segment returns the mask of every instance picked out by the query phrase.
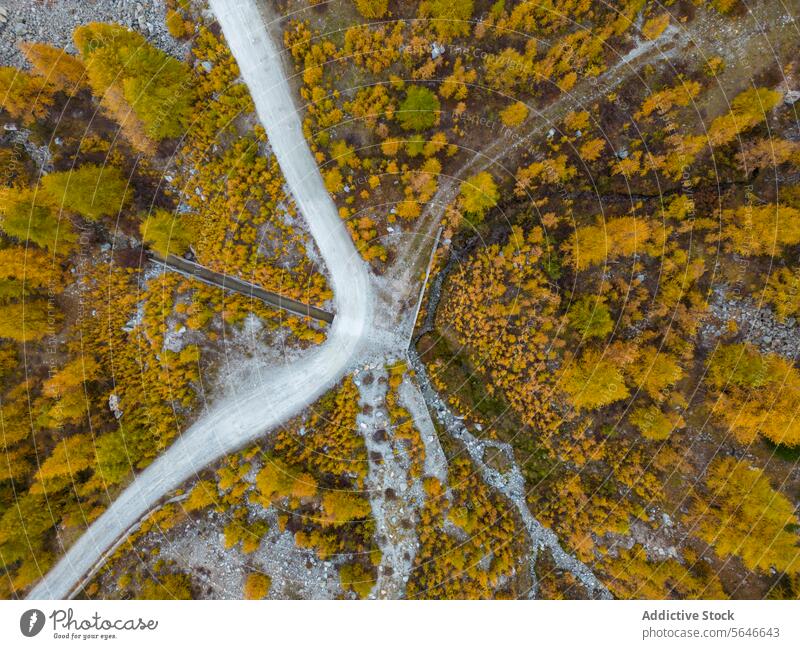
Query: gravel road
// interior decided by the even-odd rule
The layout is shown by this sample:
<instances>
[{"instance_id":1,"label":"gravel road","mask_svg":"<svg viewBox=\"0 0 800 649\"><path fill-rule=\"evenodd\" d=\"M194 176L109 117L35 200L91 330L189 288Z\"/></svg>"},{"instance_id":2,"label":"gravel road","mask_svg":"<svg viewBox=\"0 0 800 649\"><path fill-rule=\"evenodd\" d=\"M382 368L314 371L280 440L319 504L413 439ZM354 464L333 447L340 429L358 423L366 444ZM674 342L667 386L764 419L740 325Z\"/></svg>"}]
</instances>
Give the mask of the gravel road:
<instances>
[{"instance_id":1,"label":"gravel road","mask_svg":"<svg viewBox=\"0 0 800 649\"><path fill-rule=\"evenodd\" d=\"M373 295L367 271L326 189L302 133L301 124L282 66L280 54L270 38L267 27L254 0L211 0L211 5L250 91L288 186L330 272L336 316L325 344L294 364L271 369L259 387L234 395L208 409L163 455L136 477L104 514L95 521L29 595L29 599L64 599L69 595L115 541L124 534L137 519L163 497L218 458L236 450L302 410L335 384L355 364L372 325Z\"/></svg>"}]
</instances>

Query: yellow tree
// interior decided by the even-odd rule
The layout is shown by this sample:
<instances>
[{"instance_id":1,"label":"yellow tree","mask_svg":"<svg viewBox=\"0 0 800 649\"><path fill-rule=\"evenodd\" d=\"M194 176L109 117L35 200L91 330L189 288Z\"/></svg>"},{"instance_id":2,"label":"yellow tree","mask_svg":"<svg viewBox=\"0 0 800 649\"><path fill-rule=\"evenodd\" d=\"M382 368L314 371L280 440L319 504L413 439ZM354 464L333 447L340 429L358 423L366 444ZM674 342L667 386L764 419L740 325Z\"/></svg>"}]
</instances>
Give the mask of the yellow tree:
<instances>
[{"instance_id":1,"label":"yellow tree","mask_svg":"<svg viewBox=\"0 0 800 649\"><path fill-rule=\"evenodd\" d=\"M658 349L652 345L648 345L637 350L636 359L629 365L625 369L637 388L644 390L650 397L655 399L661 396L665 390L679 381L683 376L683 371L678 361L666 351Z\"/></svg>"},{"instance_id":2,"label":"yellow tree","mask_svg":"<svg viewBox=\"0 0 800 649\"><path fill-rule=\"evenodd\" d=\"M419 5L418 12L419 17L430 21L430 27L439 40L447 42L458 36L465 36L470 32L471 28L470 20L472 16L474 4L473 0L422 0Z\"/></svg>"},{"instance_id":3,"label":"yellow tree","mask_svg":"<svg viewBox=\"0 0 800 649\"><path fill-rule=\"evenodd\" d=\"M193 83L188 66L151 45L143 36L120 25L97 23L90 23L76 28L73 37L86 68L89 85L105 107L122 126L128 125L135 145L147 150L149 143L145 138L155 141L168 137L176 137L183 134L188 123L193 101Z\"/></svg>"},{"instance_id":4,"label":"yellow tree","mask_svg":"<svg viewBox=\"0 0 800 649\"><path fill-rule=\"evenodd\" d=\"M125 179L118 168L108 165L86 164L76 169L48 174L42 180L42 187L48 193L55 203L90 220L95 221L103 217L117 214L131 202L131 192Z\"/></svg>"},{"instance_id":5,"label":"yellow tree","mask_svg":"<svg viewBox=\"0 0 800 649\"><path fill-rule=\"evenodd\" d=\"M579 359L572 362L562 375L560 385L569 397L570 402L577 410L592 410L626 398L629 393L618 365L602 356L601 352L593 349L587 349Z\"/></svg>"},{"instance_id":6,"label":"yellow tree","mask_svg":"<svg viewBox=\"0 0 800 649\"><path fill-rule=\"evenodd\" d=\"M7 235L15 238L22 242L31 242L50 251L56 251L60 244L61 251L71 248L77 237L68 219L58 217L54 212L51 199L42 192L36 193L30 189L11 188L13 189L0 189L0 227Z\"/></svg>"},{"instance_id":7,"label":"yellow tree","mask_svg":"<svg viewBox=\"0 0 800 649\"><path fill-rule=\"evenodd\" d=\"M577 299L570 307L568 313L568 319L571 327L577 331L581 336L603 338L613 330L614 324L604 298L595 296L584 295Z\"/></svg>"},{"instance_id":8,"label":"yellow tree","mask_svg":"<svg viewBox=\"0 0 800 649\"><path fill-rule=\"evenodd\" d=\"M78 434L63 439L58 442L50 455L41 464L39 469L35 475L35 479L39 481L57 481L61 479L77 479L77 474L93 465L95 461L93 437L87 434Z\"/></svg>"},{"instance_id":9,"label":"yellow tree","mask_svg":"<svg viewBox=\"0 0 800 649\"><path fill-rule=\"evenodd\" d=\"M82 62L64 50L45 43L32 43L26 42L19 45L23 54L30 64L34 72L56 88L70 95L85 87L86 81L86 70Z\"/></svg>"},{"instance_id":10,"label":"yellow tree","mask_svg":"<svg viewBox=\"0 0 800 649\"><path fill-rule=\"evenodd\" d=\"M12 118L20 119L27 124L46 117L53 103L52 90L46 80L38 76L34 76L12 67L0 67L0 105Z\"/></svg>"},{"instance_id":11,"label":"yellow tree","mask_svg":"<svg viewBox=\"0 0 800 649\"><path fill-rule=\"evenodd\" d=\"M785 247L800 244L800 210L784 205L768 204L756 206L745 205L734 209L723 210L721 218L723 224L722 237L730 241L734 251L743 255L781 255Z\"/></svg>"},{"instance_id":12,"label":"yellow tree","mask_svg":"<svg viewBox=\"0 0 800 649\"><path fill-rule=\"evenodd\" d=\"M503 109L500 113L501 120L506 126L513 127L519 126L528 117L529 111L527 105L522 102L518 101Z\"/></svg>"},{"instance_id":13,"label":"yellow tree","mask_svg":"<svg viewBox=\"0 0 800 649\"><path fill-rule=\"evenodd\" d=\"M577 270L583 270L602 261L611 260L621 256L627 256L639 251L643 252L646 243L650 237L651 229L647 222L632 216L624 216L594 225L582 226L578 228L562 247Z\"/></svg>"},{"instance_id":14,"label":"yellow tree","mask_svg":"<svg viewBox=\"0 0 800 649\"><path fill-rule=\"evenodd\" d=\"M772 303L779 320L784 321L787 317L798 315L800 311L800 274L797 269L783 267L774 271L770 276L764 289L764 298Z\"/></svg>"},{"instance_id":15,"label":"yellow tree","mask_svg":"<svg viewBox=\"0 0 800 649\"><path fill-rule=\"evenodd\" d=\"M248 600L261 600L267 595L271 585L271 580L269 576L262 573L250 573L246 578L243 591L244 598Z\"/></svg>"},{"instance_id":16,"label":"yellow tree","mask_svg":"<svg viewBox=\"0 0 800 649\"><path fill-rule=\"evenodd\" d=\"M355 520L365 519L371 515L371 508L368 500L355 493L350 493L342 491L327 491L322 499L322 504L324 512L323 522L327 525L340 525Z\"/></svg>"},{"instance_id":17,"label":"yellow tree","mask_svg":"<svg viewBox=\"0 0 800 649\"><path fill-rule=\"evenodd\" d=\"M460 203L469 220L474 223L482 221L487 210L495 206L499 198L499 193L492 175L485 171L474 175L462 182L460 189Z\"/></svg>"},{"instance_id":18,"label":"yellow tree","mask_svg":"<svg viewBox=\"0 0 800 649\"><path fill-rule=\"evenodd\" d=\"M706 486L709 493L708 498L695 501L686 521L696 535L711 545L721 558L737 555L748 569L767 572L771 569L781 572L800 573L800 551L795 530L799 524L792 503L783 495L772 488L765 474L759 469L747 466L735 458L716 458L707 469Z\"/></svg>"},{"instance_id":19,"label":"yellow tree","mask_svg":"<svg viewBox=\"0 0 800 649\"><path fill-rule=\"evenodd\" d=\"M143 240L161 255L171 254L181 256L188 250L194 238L193 228L183 219L174 214L162 209L156 209L152 214L142 221L140 225L140 230Z\"/></svg>"},{"instance_id":20,"label":"yellow tree","mask_svg":"<svg viewBox=\"0 0 800 649\"><path fill-rule=\"evenodd\" d=\"M670 20L670 16L667 12L647 20L642 27L642 35L649 40L654 40L662 34L669 24Z\"/></svg>"},{"instance_id":21,"label":"yellow tree","mask_svg":"<svg viewBox=\"0 0 800 649\"><path fill-rule=\"evenodd\" d=\"M20 298L33 290L42 288L50 284L57 293L61 291L60 268L54 262L51 256L41 250L19 246L12 246L0 250L0 287L0 297L13 298Z\"/></svg>"},{"instance_id":22,"label":"yellow tree","mask_svg":"<svg viewBox=\"0 0 800 649\"><path fill-rule=\"evenodd\" d=\"M363 17L370 19L375 19L383 17L386 13L388 8L388 0L355 0L356 7Z\"/></svg>"},{"instance_id":23,"label":"yellow tree","mask_svg":"<svg viewBox=\"0 0 800 649\"><path fill-rule=\"evenodd\" d=\"M775 354L761 354L753 345L735 344L719 346L709 361L707 381L718 393L709 401L713 411L730 429L741 442L750 444L760 433L776 444L800 446L800 421L796 415L800 405L800 373L791 362Z\"/></svg>"},{"instance_id":24,"label":"yellow tree","mask_svg":"<svg viewBox=\"0 0 800 649\"><path fill-rule=\"evenodd\" d=\"M341 586L345 590L352 590L358 594L362 599L366 599L369 595L375 583L375 579L372 573L359 563L344 564L340 569L339 573Z\"/></svg>"},{"instance_id":25,"label":"yellow tree","mask_svg":"<svg viewBox=\"0 0 800 649\"><path fill-rule=\"evenodd\" d=\"M722 145L732 141L737 135L765 120L768 113L780 102L781 96L779 92L763 88L751 88L739 94L733 101L729 112L713 120L708 130L709 143L713 147Z\"/></svg>"},{"instance_id":26,"label":"yellow tree","mask_svg":"<svg viewBox=\"0 0 800 649\"><path fill-rule=\"evenodd\" d=\"M49 308L47 300L32 300L24 303L13 303L0 305L0 338L8 338L20 342L26 342L38 340L48 334L49 320L56 324L61 318L60 313Z\"/></svg>"},{"instance_id":27,"label":"yellow tree","mask_svg":"<svg viewBox=\"0 0 800 649\"><path fill-rule=\"evenodd\" d=\"M686 423L678 413L670 412L663 412L661 408L654 404L649 405L636 408L630 415L630 423L637 427L644 437L654 440L659 441L667 439L674 430L682 428Z\"/></svg>"}]
</instances>

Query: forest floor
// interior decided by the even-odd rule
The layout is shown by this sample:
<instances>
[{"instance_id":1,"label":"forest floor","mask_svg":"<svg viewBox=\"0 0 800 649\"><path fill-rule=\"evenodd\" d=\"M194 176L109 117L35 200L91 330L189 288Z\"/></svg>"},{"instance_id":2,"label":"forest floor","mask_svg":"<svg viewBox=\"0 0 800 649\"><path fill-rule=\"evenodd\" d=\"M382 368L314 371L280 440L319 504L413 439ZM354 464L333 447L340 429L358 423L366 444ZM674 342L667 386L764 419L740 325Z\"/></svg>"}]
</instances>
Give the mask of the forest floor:
<instances>
[{"instance_id":1,"label":"forest floor","mask_svg":"<svg viewBox=\"0 0 800 649\"><path fill-rule=\"evenodd\" d=\"M735 93L736 88L757 73L749 65L761 58L764 69L772 63L768 57L746 56L747 52L765 47L762 20L772 21L777 39L789 38L791 29L783 29L785 15L770 3L757 9L751 29L721 37L728 28L705 15L685 28L665 32L659 40L638 45L598 79L582 81L571 92L532 116L513 141L500 137L472 155L449 180L443 182L418 223L418 229L403 236L397 245L397 260L381 278L369 277L322 183L322 179L305 142L280 59L263 26L256 1L238 2L234 10L218 0L211 2L242 71L283 172L329 270L337 316L327 343L278 371L265 383L245 394L240 392L207 413L168 451L136 479L134 483L70 550L61 562L32 593L32 597L63 597L114 540L124 533L140 513L223 454L236 449L309 404L350 369L370 369L403 358L415 323L410 321L417 298L420 274L424 272L443 208L453 200L463 177L489 167L501 168L503 174L513 174L520 159L529 151L529 145L544 134L571 110L588 108L594 101L635 78L646 65L675 56L710 56L715 48L726 48L726 59L749 62L730 66L720 78L719 102ZM456 433L487 481L529 515L514 466L503 475L483 461L487 443L474 439L465 428ZM561 551L553 534L520 511L535 548L545 547L588 588L600 597L607 594L589 570ZM396 555L383 551L393 570L401 574L408 561L405 556L415 539L403 534ZM379 588L396 597L401 585L394 581L379 581ZM373 504L385 519L384 503L377 497ZM386 486L386 476L373 476L374 485ZM205 544L207 535L196 535L195 543ZM435 405L435 395L427 395L428 406ZM379 399L380 395L366 394L367 399Z\"/></svg>"}]
</instances>

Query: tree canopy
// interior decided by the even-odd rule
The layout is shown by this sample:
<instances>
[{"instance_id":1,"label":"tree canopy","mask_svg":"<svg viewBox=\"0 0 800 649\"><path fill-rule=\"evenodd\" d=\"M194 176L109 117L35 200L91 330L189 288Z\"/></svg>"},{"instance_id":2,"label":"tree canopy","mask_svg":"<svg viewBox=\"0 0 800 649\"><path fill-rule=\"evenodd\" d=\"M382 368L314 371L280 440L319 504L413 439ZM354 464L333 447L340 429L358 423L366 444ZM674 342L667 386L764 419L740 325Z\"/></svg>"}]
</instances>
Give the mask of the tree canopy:
<instances>
[{"instance_id":1,"label":"tree canopy","mask_svg":"<svg viewBox=\"0 0 800 649\"><path fill-rule=\"evenodd\" d=\"M495 206L499 198L499 192L493 177L490 173L484 171L470 177L463 182L460 187L461 205L467 214L470 221L475 222L480 222L487 210Z\"/></svg>"},{"instance_id":2,"label":"tree canopy","mask_svg":"<svg viewBox=\"0 0 800 649\"><path fill-rule=\"evenodd\" d=\"M700 498L694 504L687 519L698 536L713 546L717 554L724 558L734 555L739 556L747 568L766 572L772 568L782 572L800 573L800 551L795 530L798 524L793 505L781 494L773 489L762 471L748 466L735 458L716 458L708 468L705 481L709 499Z\"/></svg>"},{"instance_id":3,"label":"tree canopy","mask_svg":"<svg viewBox=\"0 0 800 649\"><path fill-rule=\"evenodd\" d=\"M83 88L86 83L86 69L81 61L64 50L45 43L22 43L19 47L35 73L59 90L71 95Z\"/></svg>"},{"instance_id":4,"label":"tree canopy","mask_svg":"<svg viewBox=\"0 0 800 649\"><path fill-rule=\"evenodd\" d=\"M73 37L87 70L88 80L95 95L100 98L104 106L122 123L128 120L128 111L132 110L141 122L146 136L156 141L182 135L187 127L193 99L191 78L188 66L153 46L141 35L120 25L100 23L91 23L76 28Z\"/></svg>"},{"instance_id":5,"label":"tree canopy","mask_svg":"<svg viewBox=\"0 0 800 649\"><path fill-rule=\"evenodd\" d=\"M117 214L131 202L131 192L119 169L109 165L84 164L80 168L47 174L42 178L42 188L50 195L54 203L78 214L89 220L96 221L103 217Z\"/></svg>"},{"instance_id":6,"label":"tree canopy","mask_svg":"<svg viewBox=\"0 0 800 649\"><path fill-rule=\"evenodd\" d=\"M22 120L25 124L29 124L47 115L53 102L52 97L52 89L44 78L32 75L12 67L2 66L0 70L0 106L13 118Z\"/></svg>"},{"instance_id":7,"label":"tree canopy","mask_svg":"<svg viewBox=\"0 0 800 649\"><path fill-rule=\"evenodd\" d=\"M15 188L11 189L0 189L0 227L7 235L15 238L21 242L31 242L40 247L52 251L65 252L77 239L70 221L65 218L59 218L55 211L49 196L29 188L22 189Z\"/></svg>"},{"instance_id":8,"label":"tree canopy","mask_svg":"<svg viewBox=\"0 0 800 649\"><path fill-rule=\"evenodd\" d=\"M435 94L427 88L415 85L408 88L406 95L397 112L396 117L404 129L410 131L424 131L431 127L437 122L440 105L439 101Z\"/></svg>"}]
</instances>

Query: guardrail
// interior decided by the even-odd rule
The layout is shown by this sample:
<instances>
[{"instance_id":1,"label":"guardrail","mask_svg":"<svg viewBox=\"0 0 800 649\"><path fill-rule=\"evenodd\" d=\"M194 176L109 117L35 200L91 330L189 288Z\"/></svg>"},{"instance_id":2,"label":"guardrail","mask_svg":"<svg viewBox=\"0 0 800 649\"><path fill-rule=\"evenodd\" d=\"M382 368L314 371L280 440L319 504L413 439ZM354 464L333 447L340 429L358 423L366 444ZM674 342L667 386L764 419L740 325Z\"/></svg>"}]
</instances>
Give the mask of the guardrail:
<instances>
[{"instance_id":1,"label":"guardrail","mask_svg":"<svg viewBox=\"0 0 800 649\"><path fill-rule=\"evenodd\" d=\"M264 289L256 285L229 275L216 272L192 261L173 255L162 256L151 250L146 253L153 260L179 273L196 279L210 285L258 299L269 305L296 315L323 321L329 324L333 322L334 314L324 310Z\"/></svg>"}]
</instances>

